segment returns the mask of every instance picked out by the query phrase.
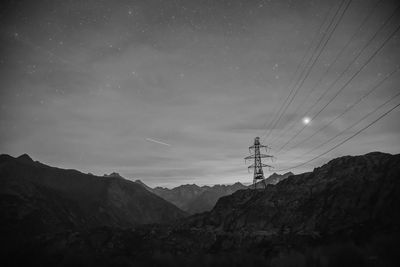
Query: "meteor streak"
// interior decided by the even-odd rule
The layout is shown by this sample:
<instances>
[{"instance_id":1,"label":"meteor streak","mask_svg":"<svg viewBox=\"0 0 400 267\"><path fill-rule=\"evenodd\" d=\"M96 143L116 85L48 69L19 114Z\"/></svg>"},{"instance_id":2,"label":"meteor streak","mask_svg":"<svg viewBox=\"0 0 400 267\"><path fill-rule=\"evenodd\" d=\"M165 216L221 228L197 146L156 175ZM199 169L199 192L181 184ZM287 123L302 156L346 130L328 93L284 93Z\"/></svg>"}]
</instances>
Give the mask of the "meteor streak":
<instances>
[{"instance_id":1,"label":"meteor streak","mask_svg":"<svg viewBox=\"0 0 400 267\"><path fill-rule=\"evenodd\" d=\"M160 141L149 138L147 138L144 140L151 142L167 146L171 146L171 145Z\"/></svg>"}]
</instances>

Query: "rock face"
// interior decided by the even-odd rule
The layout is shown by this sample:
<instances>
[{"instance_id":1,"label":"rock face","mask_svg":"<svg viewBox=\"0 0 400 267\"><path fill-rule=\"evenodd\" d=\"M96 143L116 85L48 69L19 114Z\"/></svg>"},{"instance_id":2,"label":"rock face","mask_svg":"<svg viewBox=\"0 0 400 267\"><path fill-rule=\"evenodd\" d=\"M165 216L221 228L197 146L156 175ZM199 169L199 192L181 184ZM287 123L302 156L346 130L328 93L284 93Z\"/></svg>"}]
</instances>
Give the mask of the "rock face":
<instances>
[{"instance_id":1,"label":"rock face","mask_svg":"<svg viewBox=\"0 0 400 267\"><path fill-rule=\"evenodd\" d=\"M203 186L201 187L194 184L190 185L184 185L176 187L172 189L157 187L153 189L150 189L151 191L164 199L172 203L181 209L191 214L199 213L211 210L214 206L219 198L233 193L240 189L247 188L240 183L236 183L232 185L227 185Z\"/></svg>"},{"instance_id":2,"label":"rock face","mask_svg":"<svg viewBox=\"0 0 400 267\"><path fill-rule=\"evenodd\" d=\"M272 184L274 185L285 179L286 179L291 176L294 175L292 172L288 172L281 175L276 173L274 173L267 178L265 180L266 184Z\"/></svg>"},{"instance_id":3,"label":"rock face","mask_svg":"<svg viewBox=\"0 0 400 267\"><path fill-rule=\"evenodd\" d=\"M215 206L219 198L229 195L241 189L246 189L246 186L238 182L234 184L230 185L198 186L194 184L189 184L176 187L172 189L157 187L153 189L149 187L139 180L134 181L142 185L148 190L153 193L172 203L189 214L194 214L209 211ZM264 187L264 184L276 184L294 174L289 172L281 175L274 173L263 181L262 183L256 187L260 188ZM252 184L249 188L253 186Z\"/></svg>"},{"instance_id":4,"label":"rock face","mask_svg":"<svg viewBox=\"0 0 400 267\"><path fill-rule=\"evenodd\" d=\"M34 177L27 182L10 184L3 191L5 179L1 179L1 242L6 249L0 251L0 261L10 263L3 266L24 266L29 265L52 266L260 266L386 266L395 267L400 266L397 247L400 237L400 156L374 152L363 156L337 158L309 173L291 176L275 185L268 185L266 190L243 189L219 199L212 211L191 216L169 225L142 225L134 228L104 227L53 233L51 227L55 227L63 220L77 225L79 211L72 208L77 198L84 198L79 194L69 195L59 193L62 188L72 186L71 178L58 189L47 185L55 176L55 169L43 165L39 168L51 168L52 176L38 186L36 181L37 177L46 177L43 173L21 166L20 160L0 155L1 178L8 177L14 181L25 172ZM124 190L117 184L109 189L112 193L109 201L110 205L126 207ZM46 218L46 232L22 243L16 242L36 228L34 222L41 217ZM93 182L81 183L79 188L95 190ZM91 225L98 215L85 217L84 223ZM11 228L9 220L6 228L4 218L13 218L15 227ZM103 178L88 176L93 179L116 180L123 182L121 178ZM98 205L87 196L89 209ZM19 168L23 173L16 172L11 166L4 167L5 162ZM4 177L4 169L11 171ZM20 218L29 217L21 223ZM31 161L23 164L38 164ZM51 195L52 203L47 201ZM96 190L103 191L103 186ZM55 208L60 212L54 213Z\"/></svg>"},{"instance_id":5,"label":"rock face","mask_svg":"<svg viewBox=\"0 0 400 267\"><path fill-rule=\"evenodd\" d=\"M1 231L33 235L41 233L57 232L69 229L86 229L103 226L116 227L130 227L140 224L170 222L184 217L185 213L166 201L133 182L117 177L99 177L81 173L75 170L68 170L51 167L34 161L26 155L16 158L6 155L0 155L0 213Z\"/></svg>"},{"instance_id":6,"label":"rock face","mask_svg":"<svg viewBox=\"0 0 400 267\"><path fill-rule=\"evenodd\" d=\"M360 156L347 156L335 159L309 173L291 176L275 185L268 185L266 190L241 190L229 196L221 198L211 212L190 219L192 225L197 226L218 228L229 232L242 230L257 231L264 231L271 234L289 233L307 235L329 235L352 229L359 229L366 227L372 231L376 227L391 227L400 224L400 156L375 152Z\"/></svg>"},{"instance_id":7,"label":"rock face","mask_svg":"<svg viewBox=\"0 0 400 267\"><path fill-rule=\"evenodd\" d=\"M276 173L274 173L267 178L262 181L258 182L256 186L258 188L262 188L266 185L270 184L274 185L295 174L291 173L293 172L288 172L286 173L281 175ZM248 187L251 188L255 186L251 185Z\"/></svg>"},{"instance_id":8,"label":"rock face","mask_svg":"<svg viewBox=\"0 0 400 267\"><path fill-rule=\"evenodd\" d=\"M204 189L194 184L188 184L186 185L182 185L171 189L167 188L159 187L155 187L153 190L154 193L166 200L172 203L184 211L188 212L188 207L189 203L199 196L200 194L204 192Z\"/></svg>"},{"instance_id":9,"label":"rock face","mask_svg":"<svg viewBox=\"0 0 400 267\"><path fill-rule=\"evenodd\" d=\"M140 185L149 191L153 193L154 193L154 190L150 187L148 186L140 180L135 180L134 182Z\"/></svg>"},{"instance_id":10,"label":"rock face","mask_svg":"<svg viewBox=\"0 0 400 267\"><path fill-rule=\"evenodd\" d=\"M119 173L113 172L109 174L104 174L103 177L117 178L121 178L124 179Z\"/></svg>"},{"instance_id":11,"label":"rock face","mask_svg":"<svg viewBox=\"0 0 400 267\"><path fill-rule=\"evenodd\" d=\"M205 189L205 190L188 204L188 208L187 209L188 213L192 214L199 213L211 210L217 202L219 198L228 195L246 187L240 183L236 183L232 185L217 185L210 187L201 187Z\"/></svg>"}]
</instances>

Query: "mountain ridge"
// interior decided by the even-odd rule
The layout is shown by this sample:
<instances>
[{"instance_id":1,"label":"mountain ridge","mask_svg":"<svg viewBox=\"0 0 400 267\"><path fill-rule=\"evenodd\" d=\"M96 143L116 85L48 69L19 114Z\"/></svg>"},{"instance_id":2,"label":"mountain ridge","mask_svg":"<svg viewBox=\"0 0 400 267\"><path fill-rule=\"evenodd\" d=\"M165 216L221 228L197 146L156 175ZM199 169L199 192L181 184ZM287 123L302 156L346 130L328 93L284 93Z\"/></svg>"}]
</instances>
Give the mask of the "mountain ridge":
<instances>
[{"instance_id":1,"label":"mountain ridge","mask_svg":"<svg viewBox=\"0 0 400 267\"><path fill-rule=\"evenodd\" d=\"M24 266L25 261L52 266L76 265L77 264L103 266L119 265L134 266L274 266L399 266L397 247L400 235L400 156L377 152L359 156L345 156L332 160L310 172L293 175L275 185L269 184L266 189L241 189L230 195L221 197L211 211L200 213L178 220L171 224L151 224L123 229L119 227L97 227L85 230L54 232L49 229L44 233L31 238L24 233L31 233L32 227L14 221L15 228L1 233L8 250L7 259L12 259L15 266ZM4 160L0 156L0 171ZM8 208L11 213L15 210L13 206Z\"/></svg>"},{"instance_id":2,"label":"mountain ridge","mask_svg":"<svg viewBox=\"0 0 400 267\"><path fill-rule=\"evenodd\" d=\"M253 229L269 231L276 234L280 231L289 231L312 235L325 233L329 231L334 232L357 224L349 214L353 214L359 222L363 221L384 220L381 218L390 218L394 221L400 222L400 206L391 198L400 200L400 181L395 178L400 176L400 155L394 155L378 152L373 152L359 156L346 156L334 159L310 172L291 176L275 185L268 185L266 190L240 190L231 195L220 198L214 208L209 212L194 218L193 225L205 227L209 225L222 228L227 231L235 231L239 229ZM377 195L390 199L387 205L383 204L386 199L378 201ZM380 216L376 214L385 214Z\"/></svg>"},{"instance_id":3,"label":"mountain ridge","mask_svg":"<svg viewBox=\"0 0 400 267\"><path fill-rule=\"evenodd\" d=\"M237 182L231 185L227 185L199 186L195 184L186 184L175 187L171 189L162 187L151 188L139 180L136 180L137 183L140 184L148 190L153 193L172 203L181 209L190 214L199 213L210 210L215 204L217 200L221 197L232 193L240 189L247 188L239 182Z\"/></svg>"},{"instance_id":4,"label":"mountain ridge","mask_svg":"<svg viewBox=\"0 0 400 267\"><path fill-rule=\"evenodd\" d=\"M241 189L251 188L255 185L246 186L239 182L231 184L221 184L200 186L195 184L188 184L180 185L171 189L159 186L152 188L148 186L140 180L136 180L135 182L141 185L151 192L174 204L181 209L191 214L201 213L212 209L219 198L233 193ZM274 173L264 180L257 183L255 187L264 187L269 184L276 184L292 175L293 175L292 171L282 174Z\"/></svg>"},{"instance_id":5,"label":"mountain ridge","mask_svg":"<svg viewBox=\"0 0 400 267\"><path fill-rule=\"evenodd\" d=\"M157 223L168 222L183 218L186 214L173 205L139 186L134 182L116 177L102 177L82 173L76 170L61 169L36 162L25 156L15 158L8 155L0 155L0 191L2 219L2 226L14 228L12 221L18 221L25 225L31 225L36 228L35 232L42 232L52 228L56 231L65 229L98 227L102 226L119 227L131 227L144 223ZM9 212L10 207L14 207L14 214Z\"/></svg>"}]
</instances>

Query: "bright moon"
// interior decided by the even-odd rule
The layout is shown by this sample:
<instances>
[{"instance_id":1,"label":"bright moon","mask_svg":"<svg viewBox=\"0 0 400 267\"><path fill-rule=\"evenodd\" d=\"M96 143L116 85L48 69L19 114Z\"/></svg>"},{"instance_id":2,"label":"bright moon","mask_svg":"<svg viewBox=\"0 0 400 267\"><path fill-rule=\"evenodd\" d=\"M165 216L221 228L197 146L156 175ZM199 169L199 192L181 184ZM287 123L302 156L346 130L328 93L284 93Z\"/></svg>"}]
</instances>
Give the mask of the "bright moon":
<instances>
[{"instance_id":1,"label":"bright moon","mask_svg":"<svg viewBox=\"0 0 400 267\"><path fill-rule=\"evenodd\" d=\"M305 117L305 119L304 117L302 121L304 122L302 123L306 125L310 123L311 119L308 117Z\"/></svg>"}]
</instances>

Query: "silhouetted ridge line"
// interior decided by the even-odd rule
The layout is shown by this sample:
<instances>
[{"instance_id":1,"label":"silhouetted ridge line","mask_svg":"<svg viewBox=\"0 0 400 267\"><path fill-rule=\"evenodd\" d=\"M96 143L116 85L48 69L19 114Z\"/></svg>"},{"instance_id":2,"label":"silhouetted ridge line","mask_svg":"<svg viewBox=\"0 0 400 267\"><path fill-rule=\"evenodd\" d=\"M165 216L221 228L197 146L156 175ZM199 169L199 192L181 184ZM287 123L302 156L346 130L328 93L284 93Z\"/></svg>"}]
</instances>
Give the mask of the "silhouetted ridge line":
<instances>
[{"instance_id":1,"label":"silhouetted ridge line","mask_svg":"<svg viewBox=\"0 0 400 267\"><path fill-rule=\"evenodd\" d=\"M3 227L14 227L13 222L17 221L25 225L31 225L27 229L34 228L30 234L52 231L62 231L68 229L85 229L104 226L113 227L131 227L142 224L151 223L169 223L177 219L183 218L187 214L175 206L133 182L120 177L101 177L82 173L75 170L69 170L52 167L35 162L27 155L16 158L6 155L0 155L0 215ZM9 212L9 207L13 207L14 212Z\"/></svg>"}]
</instances>

